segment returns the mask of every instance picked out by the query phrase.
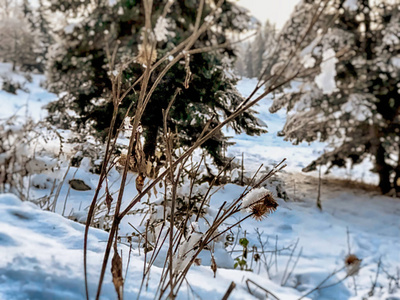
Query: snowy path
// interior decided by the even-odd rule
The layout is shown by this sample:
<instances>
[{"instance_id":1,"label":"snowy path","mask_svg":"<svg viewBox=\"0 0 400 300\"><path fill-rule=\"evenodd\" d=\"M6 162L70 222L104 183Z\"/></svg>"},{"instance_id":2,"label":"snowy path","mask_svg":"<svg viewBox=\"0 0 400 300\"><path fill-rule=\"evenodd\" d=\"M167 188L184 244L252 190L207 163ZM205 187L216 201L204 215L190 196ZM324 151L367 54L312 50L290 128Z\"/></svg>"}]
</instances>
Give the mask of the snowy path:
<instances>
[{"instance_id":1,"label":"snowy path","mask_svg":"<svg viewBox=\"0 0 400 300\"><path fill-rule=\"evenodd\" d=\"M42 107L50 102L58 99L56 95L48 92L48 91L40 86L45 80L45 75L33 74L31 76L31 82L27 80L24 73L20 73L12 72L12 67L10 63L0 63L0 86L2 86L4 79L20 83L26 91L18 90L16 96L0 89L0 120L15 115L26 117L30 117L37 121L41 120L48 112Z\"/></svg>"}]
</instances>

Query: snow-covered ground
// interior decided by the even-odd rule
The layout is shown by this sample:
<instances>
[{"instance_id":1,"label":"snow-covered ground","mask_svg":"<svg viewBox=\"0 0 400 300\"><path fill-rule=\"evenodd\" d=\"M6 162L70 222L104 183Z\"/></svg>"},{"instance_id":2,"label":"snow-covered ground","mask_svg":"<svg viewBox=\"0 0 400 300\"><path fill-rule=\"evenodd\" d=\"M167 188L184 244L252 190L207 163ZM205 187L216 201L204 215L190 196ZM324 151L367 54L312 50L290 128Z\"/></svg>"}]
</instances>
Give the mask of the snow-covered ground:
<instances>
[{"instance_id":1,"label":"snow-covered ground","mask_svg":"<svg viewBox=\"0 0 400 300\"><path fill-rule=\"evenodd\" d=\"M244 151L246 170L250 174L262 163L268 166L286 157L289 163L283 174L290 201L282 204L275 213L262 221L249 219L233 232L235 243L226 249L216 249L216 259L218 268L215 280L205 253L201 266L194 266L188 276L189 287L185 284L179 294L180 299L204 298L220 300L233 280L237 285L229 299L266 299L262 289L255 290L255 282L282 300L298 299L309 292L334 272L338 271L322 285L332 287L316 290L304 299L363 299L368 296L377 274L376 286L370 299L400 299L399 277L400 263L400 199L384 197L365 191L348 189L342 185L324 184L321 189L322 212L315 206L318 182L316 178L302 175L298 172L323 150L323 144L293 146L275 135L284 123L284 113L270 115L267 110L270 100L265 99L257 109L262 119L269 126L269 133L260 137L234 136L235 144L228 153L239 158ZM60 215L83 218L91 199L99 176L89 173L85 160L79 169L62 165L54 171L35 177L32 181L66 177L55 207L56 214L41 210L31 202L22 202L11 194L0 194L0 299L84 299L83 266L82 244L84 226ZM19 91L16 96L0 91L1 119L23 111L25 103L29 103L27 114L38 120L47 113L40 107L56 97L39 87L40 75L34 75L32 83L24 83L31 93ZM107 232L92 228L89 233L89 285L92 298L96 288ZM140 285L144 259L143 252L134 240L124 291L126 299L136 298ZM257 262L248 255L248 267L254 271L242 271L234 268L235 258L242 256L243 248L237 241L244 236L250 241L247 249L261 251L259 236L264 246L264 255ZM231 202L243 192L243 187L229 184L212 195L211 208L218 208L223 201ZM349 251L362 260L359 275L342 280L346 275L343 263ZM148 287L142 291L140 299L153 299L157 287L158 279L162 270L157 263L153 268ZM108 266L101 299L117 299ZM135 175L130 173L124 199L124 206L135 196ZM81 179L92 188L88 191L77 191L69 188L68 181L73 178ZM31 187L29 196L34 199L50 193L51 183L41 188ZM242 93L247 94L256 82L245 78L238 86ZM127 267L129 247L122 243L118 246L122 253L124 273ZM115 190L120 180L120 174L115 170L110 175L111 191ZM141 230L145 227L139 225L143 215L128 216L127 220ZM0 64L1 70L24 82L23 75L9 72L10 65ZM123 235L133 231L127 223L123 223L119 232ZM246 282L250 278L249 286L255 295L249 293ZM352 176L361 176L362 171L353 171ZM150 203L156 200L154 193L149 199ZM373 179L365 174L364 180ZM147 204L140 204L138 208L144 208ZM344 173L333 173L340 177Z\"/></svg>"},{"instance_id":2,"label":"snow-covered ground","mask_svg":"<svg viewBox=\"0 0 400 300\"><path fill-rule=\"evenodd\" d=\"M299 172L316 158L324 152L325 143L316 142L311 144L304 142L294 147L289 141L285 141L282 137L278 137L277 134L282 129L285 122L286 114L286 110L281 110L274 114L269 113L269 108L272 103L272 94L263 99L255 109L259 114L259 118L267 124L268 133L261 136L248 136L244 134L234 136L233 140L236 144L228 150L228 154L240 158L243 152L245 156L245 161L246 167L253 169L257 168L261 163L268 165L278 162L287 157L287 171L295 172ZM370 161L365 160L362 164L354 166L353 168L349 165L347 169L334 167L328 176L336 178L356 180L368 183L375 184L379 181L377 175L368 171L374 167ZM257 83L256 79L252 79L244 78L239 82L238 87L239 91L245 96L250 95ZM312 172L311 175L318 176L317 172ZM264 91L260 90L256 95L259 95ZM233 135L231 131L227 130L227 133ZM325 172L326 168L323 167L321 171Z\"/></svg>"},{"instance_id":3,"label":"snow-covered ground","mask_svg":"<svg viewBox=\"0 0 400 300\"><path fill-rule=\"evenodd\" d=\"M52 101L57 100L57 95L50 93L41 87L41 83L45 81L45 76L40 74L28 74L32 78L27 79L27 74L20 72L12 72L12 65L9 63L0 63L0 119L8 118L12 115L24 116L25 117L30 117L37 121L43 118L47 113L42 107ZM5 80L20 84L24 90L18 89L16 95L8 93L2 89Z\"/></svg>"}]
</instances>

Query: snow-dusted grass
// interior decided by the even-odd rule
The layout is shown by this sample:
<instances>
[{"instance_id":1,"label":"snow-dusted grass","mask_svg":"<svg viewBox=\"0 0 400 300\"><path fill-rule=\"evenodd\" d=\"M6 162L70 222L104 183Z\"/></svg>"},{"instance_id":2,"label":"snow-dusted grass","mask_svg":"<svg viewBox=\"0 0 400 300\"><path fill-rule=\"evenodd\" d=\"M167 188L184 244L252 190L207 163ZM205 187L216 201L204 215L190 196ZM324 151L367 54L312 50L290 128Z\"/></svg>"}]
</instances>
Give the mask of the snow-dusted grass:
<instances>
[{"instance_id":1,"label":"snow-dusted grass","mask_svg":"<svg viewBox=\"0 0 400 300\"><path fill-rule=\"evenodd\" d=\"M253 299L246 286L246 280L250 279L282 299L297 299L315 287L335 270L342 269L348 251L347 230L349 231L351 252L362 259L361 270L356 277L357 291L356 297L351 277L329 288L317 291L307 297L314 299L362 299L370 290L380 259L384 270L380 270L373 299L400 299L400 290L388 295L389 278L384 271L396 277L396 268L400 268L400 200L338 186L322 186L322 213L315 206L317 183L315 178L302 176L297 172L323 150L323 144L293 146L275 135L284 122L284 113L268 114L269 100L265 99L257 109L261 117L269 126L269 133L260 137L235 136L236 145L229 149L229 154L239 157L245 152L246 172L250 174L262 163L268 167L286 157L288 164L284 176L291 201L280 205L276 212L261 222L251 219L245 220L240 230L232 230L233 237L246 237L249 241L249 251L254 246L261 250L255 228L259 230L263 242L268 241L265 247L267 258L272 260L268 275L263 262L252 264L253 272L234 270L234 259L242 254L242 247L235 242L227 248L216 248L215 253L218 269L214 280L208 252L201 254L202 265L193 267L188 276L189 288L184 284L178 298L189 299L196 295L203 299L221 299L232 280L237 284L229 299ZM84 299L84 294L82 245L84 226L60 216L63 211L65 216L85 217L86 209L92 199L98 176L90 173L85 160L79 169L71 167L67 175L55 208L56 214L42 211L32 203L24 202L9 194L0 196L0 299ZM94 228L89 230L89 281L90 293L93 298L108 233ZM134 241L125 288L125 299L135 299L140 285L143 267L143 249ZM39 87L40 75L33 75L34 81L30 86L20 75L10 74L27 86L31 92L28 114L38 120L47 113L40 107L55 97ZM17 112L23 116L28 94L19 90L17 97L0 91L1 116L5 118ZM225 201L232 202L243 192L243 188L229 183L212 197L210 211L215 210ZM153 267L148 287L143 289L140 299L153 299L156 290L165 253L161 253L159 261ZM121 226L120 235L130 234L133 230L127 222L134 224L140 230L144 230L144 226L139 226L143 215L131 215ZM303 252L285 286L280 285L294 245L298 239L298 244L289 265L289 272L301 248ZM102 299L116 299L109 266L103 286ZM33 177L32 181L40 183L47 179L62 178L67 170L65 163L54 173L50 172ZM70 190L68 198L68 181L73 178L84 180L93 189L85 192ZM136 175L130 173L125 193L123 207L136 195L134 179ZM41 186L45 189L30 188L31 200L50 193L50 186ZM245 95L255 84L255 80L243 79L239 87ZM130 248L124 243L118 246L122 251L123 264L125 273ZM108 179L116 184L109 190L114 191L120 180L120 175L115 169ZM346 275L344 270L333 276L326 284L335 283ZM0 69L9 73L10 65L0 63ZM285 248L290 248L271 256L275 248ZM157 198L153 195L144 201L154 202ZM355 170L352 176L361 176L362 172ZM134 208L146 208L143 203ZM238 215L231 223L244 216ZM265 297L259 289L258 296ZM64 211L64 198L67 200Z\"/></svg>"}]
</instances>

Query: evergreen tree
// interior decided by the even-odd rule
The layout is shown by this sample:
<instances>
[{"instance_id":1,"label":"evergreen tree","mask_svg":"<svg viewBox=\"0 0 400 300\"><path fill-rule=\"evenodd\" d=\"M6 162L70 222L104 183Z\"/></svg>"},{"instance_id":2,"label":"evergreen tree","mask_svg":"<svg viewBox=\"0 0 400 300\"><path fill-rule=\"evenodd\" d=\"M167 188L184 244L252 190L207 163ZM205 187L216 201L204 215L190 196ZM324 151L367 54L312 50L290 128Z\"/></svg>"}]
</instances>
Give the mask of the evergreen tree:
<instances>
[{"instance_id":1,"label":"evergreen tree","mask_svg":"<svg viewBox=\"0 0 400 300\"><path fill-rule=\"evenodd\" d=\"M264 44L263 45L263 51L261 59L260 64L263 67L260 69L259 76L263 76L262 75L263 72L268 73L268 64L272 63L272 59L275 49L277 48L276 31L275 25L267 21L264 26L263 29L263 36L264 36L263 40Z\"/></svg>"},{"instance_id":2,"label":"evergreen tree","mask_svg":"<svg viewBox=\"0 0 400 300\"><path fill-rule=\"evenodd\" d=\"M252 48L252 44L250 42L247 47L244 59L245 68L246 72L246 76L249 78L252 78L256 76L256 75L253 68Z\"/></svg>"},{"instance_id":3,"label":"evergreen tree","mask_svg":"<svg viewBox=\"0 0 400 300\"><path fill-rule=\"evenodd\" d=\"M240 76L246 76L246 66L244 60L244 58L246 54L246 49L247 49L244 44L245 43L242 43L238 45L236 51L237 55L237 59L235 63L235 69L236 73Z\"/></svg>"},{"instance_id":4,"label":"evergreen tree","mask_svg":"<svg viewBox=\"0 0 400 300\"><path fill-rule=\"evenodd\" d=\"M71 22L59 34L61 42L53 46L49 66L49 84L54 91L65 91L69 93L49 107L52 121L60 121L70 128L74 125L79 131L88 124L97 130L98 136L104 137L111 120L112 103L108 101L111 85L107 72L107 63L105 49L106 42L113 46L118 39L120 43L116 61L124 62L138 55L144 21L143 7L141 1L131 0L118 1L100 0L95 3L78 1L53 1L51 7L55 11L60 11L69 16L74 16L81 21L75 23ZM186 69L185 61L172 67L167 73L155 91L141 121L144 128L145 143L144 150L148 158L154 157L158 137L162 134L162 110L166 109L177 89L182 88L170 112L169 127L178 134L180 146L191 145L198 137L207 121L214 115L215 122L221 122L225 117L230 115L241 102L242 98L235 87L236 79L226 73L227 57L234 58L234 54L230 46L217 51L195 54L187 58L191 73L190 84L185 86ZM160 17L167 1L153 1L152 25L157 28L158 22L165 24L164 30L156 32L157 43L156 52L159 59L189 36L195 23L196 13L200 0L184 0L174 1L165 19ZM229 33L245 30L250 19L240 8L229 2L225 2L222 7L222 13L215 26L200 36L195 45L196 48L224 43ZM252 135L264 132L254 116L254 111L250 111L230 124L236 132L245 132ZM217 163L222 163L222 149L227 139L221 132L204 144L204 148L214 157ZM123 90L143 73L143 66L135 61L124 71L122 87ZM121 123L126 110L132 101L136 103L138 95L130 93L123 103L118 117L117 126ZM71 109L78 114L73 120L65 119L64 109ZM203 17L210 11L214 2L206 0ZM156 71L150 80L154 81L158 75Z\"/></svg>"},{"instance_id":5,"label":"evergreen tree","mask_svg":"<svg viewBox=\"0 0 400 300\"><path fill-rule=\"evenodd\" d=\"M255 77L259 77L262 71L262 66L263 54L265 50L264 31L261 29L256 36L253 42L252 43L250 57L251 62L252 66L253 76Z\"/></svg>"},{"instance_id":6,"label":"evergreen tree","mask_svg":"<svg viewBox=\"0 0 400 300\"><path fill-rule=\"evenodd\" d=\"M264 25L260 30L252 43L252 59L253 67L252 67L255 77L260 77L264 69L264 60L267 59L272 52L275 46L275 26L268 21Z\"/></svg>"},{"instance_id":7,"label":"evergreen tree","mask_svg":"<svg viewBox=\"0 0 400 300\"><path fill-rule=\"evenodd\" d=\"M243 43L238 46L238 50L239 56L236 63L236 70L239 75L249 77L249 78L256 77L258 78L264 70L265 65L265 61L270 61L272 52L273 52L276 45L275 36L275 26L268 21L267 21L263 27L259 28L255 38L251 41L247 43Z\"/></svg>"},{"instance_id":8,"label":"evergreen tree","mask_svg":"<svg viewBox=\"0 0 400 300\"><path fill-rule=\"evenodd\" d=\"M379 175L379 187L383 193L388 193L393 186L400 193L400 141L399 137L400 127L400 91L399 87L400 67L400 18L399 7L386 1L375 4L367 0L355 1L334 1L325 8L316 27L298 49L297 56L292 59L294 64L301 64L305 67L301 72L303 79L298 89L280 96L276 98L271 108L272 113L284 107L290 112L282 132L286 139L298 144L303 141L310 142L318 140L329 143L330 150L306 167L304 171L315 170L318 165L325 164L330 168L334 166L345 167L347 160L356 165L371 156L375 166L373 170ZM311 11L312 3L305 1L296 10L297 31L303 32L307 31L307 25L306 15L302 20L300 11ZM292 34L295 27L291 21L282 35ZM293 40L285 45L294 44Z\"/></svg>"}]
</instances>

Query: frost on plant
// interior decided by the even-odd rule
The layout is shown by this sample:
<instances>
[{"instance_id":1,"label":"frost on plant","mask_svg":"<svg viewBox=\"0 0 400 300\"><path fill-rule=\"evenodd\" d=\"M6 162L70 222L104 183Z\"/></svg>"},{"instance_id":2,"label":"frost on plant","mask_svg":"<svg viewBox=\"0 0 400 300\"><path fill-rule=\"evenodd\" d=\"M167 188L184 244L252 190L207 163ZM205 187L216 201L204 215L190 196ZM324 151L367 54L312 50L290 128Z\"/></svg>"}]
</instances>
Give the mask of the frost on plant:
<instances>
[{"instance_id":1,"label":"frost on plant","mask_svg":"<svg viewBox=\"0 0 400 300\"><path fill-rule=\"evenodd\" d=\"M176 34L172 31L168 30L168 28L174 28L175 26L174 22L170 19L160 16L157 20L157 22L154 29L154 33L157 41L160 42L167 42L169 37L173 38Z\"/></svg>"}]
</instances>

